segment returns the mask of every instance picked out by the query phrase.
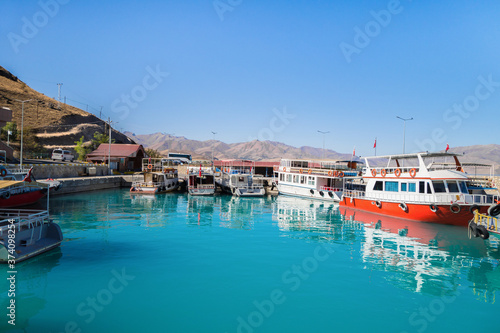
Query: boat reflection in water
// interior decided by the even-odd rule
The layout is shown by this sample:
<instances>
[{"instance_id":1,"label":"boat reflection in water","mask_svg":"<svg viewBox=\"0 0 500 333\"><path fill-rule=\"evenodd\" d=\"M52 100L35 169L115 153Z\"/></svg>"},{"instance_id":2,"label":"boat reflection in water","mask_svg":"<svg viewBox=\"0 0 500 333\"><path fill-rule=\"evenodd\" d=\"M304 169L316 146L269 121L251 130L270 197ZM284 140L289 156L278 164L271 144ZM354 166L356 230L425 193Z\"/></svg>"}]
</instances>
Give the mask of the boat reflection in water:
<instances>
[{"instance_id":1,"label":"boat reflection in water","mask_svg":"<svg viewBox=\"0 0 500 333\"><path fill-rule=\"evenodd\" d=\"M410 291L440 296L445 295L458 295L459 285L468 285L463 280L469 280L476 298L490 302L494 301L496 290L500 290L500 270L498 244L493 242L479 239L469 239L463 227L414 222L351 209L333 204L323 204L317 201L279 197L274 206L273 217L282 231L286 232L289 237L346 244L353 248L359 247L360 259L363 269L392 273L383 276L393 285ZM351 259L357 261L356 256Z\"/></svg>"},{"instance_id":2,"label":"boat reflection in water","mask_svg":"<svg viewBox=\"0 0 500 333\"><path fill-rule=\"evenodd\" d=\"M192 225L205 226L212 225L215 206L220 205L220 197L211 195L212 196L208 196L188 195L187 200L186 218L187 224Z\"/></svg>"},{"instance_id":3,"label":"boat reflection in water","mask_svg":"<svg viewBox=\"0 0 500 333\"><path fill-rule=\"evenodd\" d=\"M223 227L233 229L242 229L249 230L253 228L257 219L262 218L262 215L265 211L266 199L262 197L256 197L220 196L220 214L219 212L220 226Z\"/></svg>"}]
</instances>

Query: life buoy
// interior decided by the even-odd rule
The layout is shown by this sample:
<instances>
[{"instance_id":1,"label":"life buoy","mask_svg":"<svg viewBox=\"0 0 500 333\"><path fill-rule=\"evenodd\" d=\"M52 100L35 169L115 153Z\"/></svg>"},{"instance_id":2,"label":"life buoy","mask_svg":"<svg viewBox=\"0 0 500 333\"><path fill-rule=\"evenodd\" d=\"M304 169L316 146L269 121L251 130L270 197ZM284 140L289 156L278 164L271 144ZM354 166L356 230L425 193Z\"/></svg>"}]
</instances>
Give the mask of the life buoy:
<instances>
[{"instance_id":1,"label":"life buoy","mask_svg":"<svg viewBox=\"0 0 500 333\"><path fill-rule=\"evenodd\" d=\"M397 168L399 169L396 169L394 173L396 177L400 177L401 173L401 169Z\"/></svg>"},{"instance_id":2,"label":"life buoy","mask_svg":"<svg viewBox=\"0 0 500 333\"><path fill-rule=\"evenodd\" d=\"M328 171L328 176L333 176L333 171L329 170L331 171Z\"/></svg>"},{"instance_id":3,"label":"life buoy","mask_svg":"<svg viewBox=\"0 0 500 333\"><path fill-rule=\"evenodd\" d=\"M338 177L339 173L339 171L335 170L337 171L334 171L333 175L334 173L334 177Z\"/></svg>"},{"instance_id":4,"label":"life buoy","mask_svg":"<svg viewBox=\"0 0 500 333\"><path fill-rule=\"evenodd\" d=\"M338 174L338 177L342 178L343 176L344 178L344 174L341 170Z\"/></svg>"},{"instance_id":5,"label":"life buoy","mask_svg":"<svg viewBox=\"0 0 500 333\"><path fill-rule=\"evenodd\" d=\"M286 172L286 167L283 167L283 172Z\"/></svg>"},{"instance_id":6,"label":"life buoy","mask_svg":"<svg viewBox=\"0 0 500 333\"><path fill-rule=\"evenodd\" d=\"M303 172L303 169L302 168L299 170L300 174L304 173Z\"/></svg>"},{"instance_id":7,"label":"life buoy","mask_svg":"<svg viewBox=\"0 0 500 333\"><path fill-rule=\"evenodd\" d=\"M274 167L273 165L273 170L276 171L278 171L279 167L275 165Z\"/></svg>"},{"instance_id":8,"label":"life buoy","mask_svg":"<svg viewBox=\"0 0 500 333\"><path fill-rule=\"evenodd\" d=\"M373 177L376 177L377 173L376 169L372 169L371 173Z\"/></svg>"},{"instance_id":9,"label":"life buoy","mask_svg":"<svg viewBox=\"0 0 500 333\"><path fill-rule=\"evenodd\" d=\"M450 211L456 214L457 214L461 211L461 207L456 203L453 203L450 207Z\"/></svg>"},{"instance_id":10,"label":"life buoy","mask_svg":"<svg viewBox=\"0 0 500 333\"><path fill-rule=\"evenodd\" d=\"M436 205L435 204L431 204L430 206L429 204L429 207L432 212L436 212L438 209Z\"/></svg>"},{"instance_id":11,"label":"life buoy","mask_svg":"<svg viewBox=\"0 0 500 333\"><path fill-rule=\"evenodd\" d=\"M310 168L308 171L308 174L311 174L312 172L312 170Z\"/></svg>"},{"instance_id":12,"label":"life buoy","mask_svg":"<svg viewBox=\"0 0 500 333\"><path fill-rule=\"evenodd\" d=\"M7 175L7 170L4 168L2 168L0 172L1 176L4 177Z\"/></svg>"},{"instance_id":13,"label":"life buoy","mask_svg":"<svg viewBox=\"0 0 500 333\"><path fill-rule=\"evenodd\" d=\"M406 203L403 202L398 205L404 212L407 212L408 208L406 204Z\"/></svg>"},{"instance_id":14,"label":"life buoy","mask_svg":"<svg viewBox=\"0 0 500 333\"><path fill-rule=\"evenodd\" d=\"M381 172L381 176L384 177L386 176L387 172L385 169L382 169Z\"/></svg>"},{"instance_id":15,"label":"life buoy","mask_svg":"<svg viewBox=\"0 0 500 333\"><path fill-rule=\"evenodd\" d=\"M148 169L151 170L152 170L153 166L152 164L148 164Z\"/></svg>"},{"instance_id":16,"label":"life buoy","mask_svg":"<svg viewBox=\"0 0 500 333\"><path fill-rule=\"evenodd\" d=\"M413 179L416 175L416 171L417 172L415 168L412 168L409 173L410 173L410 175Z\"/></svg>"}]
</instances>

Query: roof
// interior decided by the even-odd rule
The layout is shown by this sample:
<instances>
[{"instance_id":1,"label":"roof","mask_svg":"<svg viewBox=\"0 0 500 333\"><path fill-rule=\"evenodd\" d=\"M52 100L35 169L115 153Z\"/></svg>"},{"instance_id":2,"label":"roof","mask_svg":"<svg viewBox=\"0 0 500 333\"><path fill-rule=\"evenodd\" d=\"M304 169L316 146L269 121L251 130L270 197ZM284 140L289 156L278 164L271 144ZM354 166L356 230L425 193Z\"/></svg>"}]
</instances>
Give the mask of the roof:
<instances>
[{"instance_id":1,"label":"roof","mask_svg":"<svg viewBox=\"0 0 500 333\"><path fill-rule=\"evenodd\" d=\"M408 159L417 158L419 154L422 158L444 157L447 157L462 156L462 154L453 153L439 152L432 153L426 152L422 152L420 153L401 154L397 155L389 155L373 156L365 157L363 158L372 159L382 158L401 159Z\"/></svg>"},{"instance_id":2,"label":"roof","mask_svg":"<svg viewBox=\"0 0 500 333\"><path fill-rule=\"evenodd\" d=\"M102 143L96 150L87 155L87 158L108 157L109 155L112 157L122 157L120 158L129 157L135 157L138 152L142 150L144 153L144 149L142 145L134 144L112 144L110 145L106 143ZM111 153L109 153L110 149L111 145Z\"/></svg>"}]
</instances>

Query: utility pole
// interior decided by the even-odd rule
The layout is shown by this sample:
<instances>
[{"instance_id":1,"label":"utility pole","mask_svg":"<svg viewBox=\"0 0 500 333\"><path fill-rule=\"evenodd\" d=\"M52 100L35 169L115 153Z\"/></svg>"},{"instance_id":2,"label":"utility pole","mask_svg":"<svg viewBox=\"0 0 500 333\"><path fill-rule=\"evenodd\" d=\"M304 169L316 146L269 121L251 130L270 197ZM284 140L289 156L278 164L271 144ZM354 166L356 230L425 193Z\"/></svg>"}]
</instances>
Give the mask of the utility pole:
<instances>
[{"instance_id":1,"label":"utility pole","mask_svg":"<svg viewBox=\"0 0 500 333\"><path fill-rule=\"evenodd\" d=\"M108 158L108 166L110 174L112 173L111 164L111 139L112 133L111 124L114 123L119 123L117 122L112 122L108 116L109 134L109 141Z\"/></svg>"},{"instance_id":2,"label":"utility pole","mask_svg":"<svg viewBox=\"0 0 500 333\"><path fill-rule=\"evenodd\" d=\"M58 87L58 108L60 107L61 97L61 85L62 87L63 83L57 83Z\"/></svg>"},{"instance_id":3,"label":"utility pole","mask_svg":"<svg viewBox=\"0 0 500 333\"><path fill-rule=\"evenodd\" d=\"M325 132L321 131L318 130L319 133L323 134L323 155L322 159L326 158L325 157L325 134L327 134L330 132L328 131Z\"/></svg>"},{"instance_id":4,"label":"utility pole","mask_svg":"<svg viewBox=\"0 0 500 333\"><path fill-rule=\"evenodd\" d=\"M22 113L21 132L21 137L20 156L20 167L22 170L23 158L23 137L24 119L24 103L27 102L32 101L30 100L23 100L25 101L17 100L17 99L15 100L22 103Z\"/></svg>"},{"instance_id":5,"label":"utility pole","mask_svg":"<svg viewBox=\"0 0 500 333\"><path fill-rule=\"evenodd\" d=\"M213 131L211 132L213 135L213 141L214 141L212 145L212 168L214 165L214 151L215 139L215 135L218 133Z\"/></svg>"}]
</instances>

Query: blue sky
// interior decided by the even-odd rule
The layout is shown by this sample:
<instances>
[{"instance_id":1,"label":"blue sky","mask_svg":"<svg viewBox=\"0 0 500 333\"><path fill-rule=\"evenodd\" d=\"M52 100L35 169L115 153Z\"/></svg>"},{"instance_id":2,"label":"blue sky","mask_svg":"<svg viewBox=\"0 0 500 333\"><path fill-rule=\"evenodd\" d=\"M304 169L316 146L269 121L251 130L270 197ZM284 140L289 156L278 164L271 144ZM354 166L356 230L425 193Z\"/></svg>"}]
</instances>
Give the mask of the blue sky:
<instances>
[{"instance_id":1,"label":"blue sky","mask_svg":"<svg viewBox=\"0 0 500 333\"><path fill-rule=\"evenodd\" d=\"M348 154L356 146L357 155L373 155L373 142L377 137L377 154L401 153L403 144L403 122L395 117L413 118L406 126L406 152L444 149L448 143L452 146L498 143L498 113L500 101L500 3L496 1L364 1L265 1L251 0L134 1L52 0L30 1L3 0L0 5L2 14L1 65L15 74L33 88L51 97L57 96L57 83L62 82L62 96L71 104L99 114L99 109L117 123L116 128L140 134L163 132L200 140L215 138L228 143L257 139L278 141L295 146L307 145L321 147L323 136L316 131L330 131L325 136L325 147Z\"/></svg>"}]
</instances>

